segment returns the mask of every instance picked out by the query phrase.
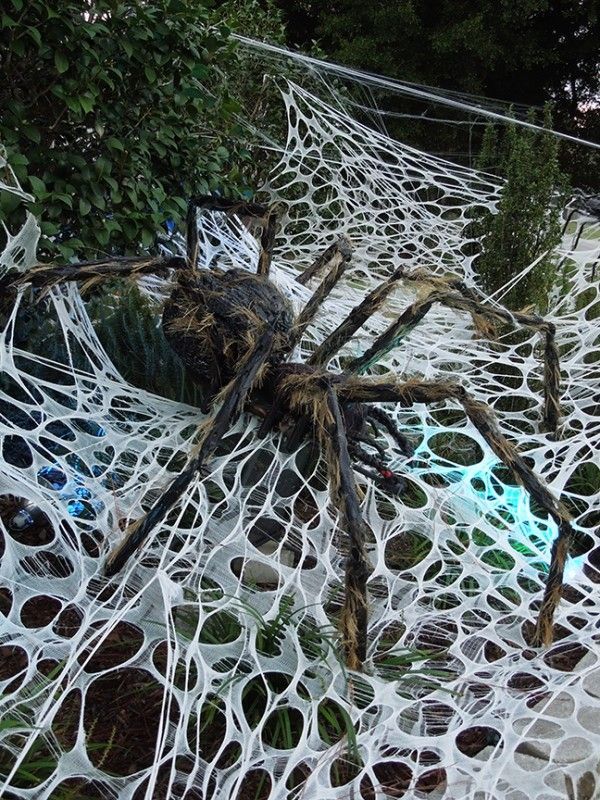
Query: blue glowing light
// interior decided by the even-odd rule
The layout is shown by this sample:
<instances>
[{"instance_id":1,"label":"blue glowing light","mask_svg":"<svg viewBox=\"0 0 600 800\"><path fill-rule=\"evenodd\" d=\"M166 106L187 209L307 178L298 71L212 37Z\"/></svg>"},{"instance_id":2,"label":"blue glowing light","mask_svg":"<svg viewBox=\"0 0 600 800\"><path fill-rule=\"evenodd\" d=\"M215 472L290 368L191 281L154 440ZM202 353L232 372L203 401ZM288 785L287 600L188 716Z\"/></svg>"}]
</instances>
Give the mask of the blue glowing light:
<instances>
[{"instance_id":1,"label":"blue glowing light","mask_svg":"<svg viewBox=\"0 0 600 800\"><path fill-rule=\"evenodd\" d=\"M67 511L71 516L75 517L79 517L83 516L86 511L86 507L81 501L77 500L70 500L67 504Z\"/></svg>"},{"instance_id":2,"label":"blue glowing light","mask_svg":"<svg viewBox=\"0 0 600 800\"><path fill-rule=\"evenodd\" d=\"M53 466L46 466L37 471L38 478L40 478L54 490L59 490L63 488L67 482L67 479L65 473L57 467Z\"/></svg>"},{"instance_id":3,"label":"blue glowing light","mask_svg":"<svg viewBox=\"0 0 600 800\"><path fill-rule=\"evenodd\" d=\"M74 517L82 517L86 519L93 519L95 515L104 509L104 503L96 497L92 489L85 485L82 477L78 473L68 481L67 474L58 464L43 466L37 473L40 484L59 492L58 498L66 504L67 512ZM77 464L84 464L78 457L74 457ZM97 473L92 467L92 471L97 477ZM101 475L103 470L99 469Z\"/></svg>"},{"instance_id":4,"label":"blue glowing light","mask_svg":"<svg viewBox=\"0 0 600 800\"><path fill-rule=\"evenodd\" d=\"M551 520L540 520L532 511L528 492L522 486L503 484L493 469L502 465L486 457L476 465L458 466L440 458L429 450L427 442L433 435L449 431L440 428L427 430L427 435L415 453L415 458L426 462L427 466L413 470L414 475L435 473L453 485L449 490L455 496L457 506L462 505L468 509L475 509L489 519L494 518L508 528L499 543L504 547L507 539L511 540L510 549L518 552L539 553L538 562L544 561L549 567L551 546L558 533L556 524ZM565 571L565 582L577 582L581 577L585 555L568 559Z\"/></svg>"}]
</instances>

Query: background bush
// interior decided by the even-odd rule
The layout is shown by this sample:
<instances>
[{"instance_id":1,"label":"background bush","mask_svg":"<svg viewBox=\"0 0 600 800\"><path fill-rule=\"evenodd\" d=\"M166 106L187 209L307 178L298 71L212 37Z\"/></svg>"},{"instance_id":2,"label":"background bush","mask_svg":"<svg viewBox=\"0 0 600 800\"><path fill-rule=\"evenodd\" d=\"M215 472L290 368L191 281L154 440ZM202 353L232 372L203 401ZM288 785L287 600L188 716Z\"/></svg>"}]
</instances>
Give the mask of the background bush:
<instances>
[{"instance_id":1,"label":"background bush","mask_svg":"<svg viewBox=\"0 0 600 800\"><path fill-rule=\"evenodd\" d=\"M502 189L496 213L486 212L474 224L474 231L481 239L481 252L477 259L476 267L484 292L491 294L502 288L540 256L540 261L502 299L511 308L520 308L533 303L542 313L547 310L548 295L556 279L556 265L553 252L561 240L561 213L568 194L568 180L559 167L559 140L550 133L536 131L509 125L501 134L489 125L484 136L478 167L502 175L506 181ZM543 126L550 128L552 124L550 109L547 107Z\"/></svg>"}]
</instances>

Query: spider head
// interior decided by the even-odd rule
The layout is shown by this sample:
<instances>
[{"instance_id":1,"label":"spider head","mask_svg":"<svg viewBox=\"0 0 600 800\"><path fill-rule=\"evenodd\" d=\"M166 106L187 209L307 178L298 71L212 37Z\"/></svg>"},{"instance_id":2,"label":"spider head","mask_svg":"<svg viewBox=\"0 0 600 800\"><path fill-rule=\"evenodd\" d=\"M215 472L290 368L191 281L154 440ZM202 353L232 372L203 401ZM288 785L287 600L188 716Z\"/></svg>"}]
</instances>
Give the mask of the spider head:
<instances>
[{"instance_id":1,"label":"spider head","mask_svg":"<svg viewBox=\"0 0 600 800\"><path fill-rule=\"evenodd\" d=\"M376 485L386 494L394 496L398 496L404 493L407 487L407 482L403 477L387 468L384 467L378 470L378 476L375 480Z\"/></svg>"}]
</instances>

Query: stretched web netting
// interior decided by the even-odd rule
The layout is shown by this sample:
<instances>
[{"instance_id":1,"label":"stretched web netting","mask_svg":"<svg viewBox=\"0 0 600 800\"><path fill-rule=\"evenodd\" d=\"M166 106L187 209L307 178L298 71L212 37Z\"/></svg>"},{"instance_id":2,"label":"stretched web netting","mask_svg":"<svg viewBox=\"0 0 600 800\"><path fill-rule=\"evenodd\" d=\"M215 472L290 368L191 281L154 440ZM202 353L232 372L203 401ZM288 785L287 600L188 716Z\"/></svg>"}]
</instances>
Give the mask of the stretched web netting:
<instances>
[{"instance_id":1,"label":"stretched web netting","mask_svg":"<svg viewBox=\"0 0 600 800\"><path fill-rule=\"evenodd\" d=\"M336 636L347 544L328 496L324 467L300 452L284 453L278 436L256 439L257 420L244 414L223 442L210 466L122 572L110 583L101 572L107 551L119 541L125 524L143 515L185 463L206 414L126 384L104 351L77 286L64 284L33 305L27 288L4 314L1 344L2 522L0 682L2 709L0 756L3 797L180 798L195 799L399 797L462 798L595 798L599 789L600 683L597 650L599 558L593 530L598 520L598 394L600 225L578 212L566 220L548 316L557 327L562 383L560 437L540 432L543 375L538 334L531 329L506 330L494 342L478 336L469 316L438 304L372 371L461 382L496 411L503 432L518 444L536 471L568 505L584 546L568 563L564 595L556 616L557 643L546 649L531 649L527 632L540 604L555 528L507 473L455 403L386 409L417 447L411 459L386 442L393 468L407 477L408 489L390 498L357 473L369 535L369 651L363 674L346 672ZM350 266L300 343L296 357L303 361L365 295L401 264L476 281L468 229L474 208L494 207L501 186L495 179L418 152L369 129L292 83L283 91L290 132L267 191L281 211L271 277L299 309L312 293L294 279L342 233L354 246ZM255 270L259 245L244 228L207 213L199 219L202 264ZM359 354L425 289L406 282L346 346L340 357ZM1 267L25 270L34 263L38 227L30 217L21 231L10 232ZM41 332L36 349L22 333L22 315L33 315ZM164 280L143 279L145 291L158 302L167 292ZM5 166L3 190L23 195ZM328 367L340 370L338 355Z\"/></svg>"}]
</instances>

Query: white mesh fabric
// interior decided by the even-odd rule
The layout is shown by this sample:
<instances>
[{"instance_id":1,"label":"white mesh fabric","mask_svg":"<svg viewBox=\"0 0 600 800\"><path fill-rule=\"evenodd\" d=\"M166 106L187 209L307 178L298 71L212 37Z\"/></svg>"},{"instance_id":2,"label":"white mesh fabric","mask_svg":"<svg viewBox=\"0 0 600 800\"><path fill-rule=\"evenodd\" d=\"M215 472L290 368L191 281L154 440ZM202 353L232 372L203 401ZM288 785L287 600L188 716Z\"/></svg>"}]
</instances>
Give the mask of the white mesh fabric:
<instances>
[{"instance_id":1,"label":"white mesh fabric","mask_svg":"<svg viewBox=\"0 0 600 800\"><path fill-rule=\"evenodd\" d=\"M565 593L557 614L559 641L546 651L529 649L523 635L540 601L555 525L540 518L457 406L386 408L419 446L412 460L396 455L391 464L411 482L407 494L392 500L358 475L370 530L369 651L364 675L347 674L339 657L335 621L343 595L344 532L337 532L321 465L312 473L300 454L281 453L279 438L256 439L257 420L245 415L234 428L203 479L198 478L165 522L111 584L101 575L105 554L121 537L122 520L138 519L184 464L203 416L199 410L144 393L124 382L101 348L76 286L53 289L48 306L37 306L41 326L67 344L68 359L59 364L15 341L15 320L27 299L22 291L1 338L2 522L0 682L2 710L0 757L5 797L56 799L65 796L111 798L272 798L422 797L441 798L596 798L600 736L600 671L597 664L599 549L569 561ZM401 263L475 280L464 228L474 208L493 205L500 189L493 179L402 146L363 127L292 84L284 94L290 122L288 139L269 191L282 207L272 278L299 308L312 292L294 278L342 232L350 237L355 251L348 272L307 332L296 355L302 361L363 296ZM600 225L576 215L567 227L557 259L559 276L550 312L562 356L563 420L558 440L540 432L542 373L536 332L506 333L496 343L477 338L469 317L439 306L381 363L396 375L459 380L496 410L504 433L516 441L553 490L570 503L578 532L592 534L598 520L597 467L600 317L597 284ZM255 269L258 250L249 234L208 213L199 220L204 263ZM359 355L420 290L409 283L398 288L382 313L369 321L343 352ZM37 230L30 220L2 255L2 268L33 264Z\"/></svg>"}]
</instances>

